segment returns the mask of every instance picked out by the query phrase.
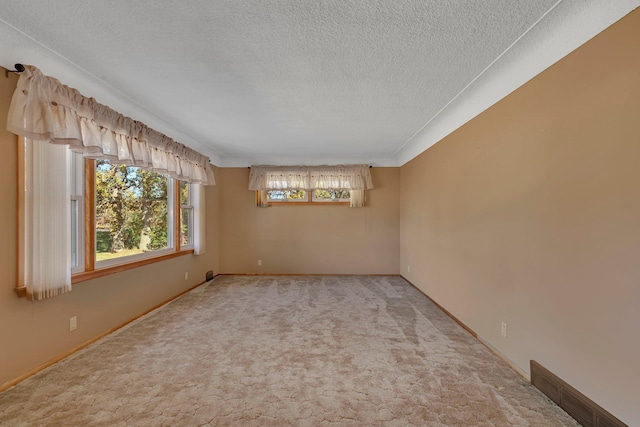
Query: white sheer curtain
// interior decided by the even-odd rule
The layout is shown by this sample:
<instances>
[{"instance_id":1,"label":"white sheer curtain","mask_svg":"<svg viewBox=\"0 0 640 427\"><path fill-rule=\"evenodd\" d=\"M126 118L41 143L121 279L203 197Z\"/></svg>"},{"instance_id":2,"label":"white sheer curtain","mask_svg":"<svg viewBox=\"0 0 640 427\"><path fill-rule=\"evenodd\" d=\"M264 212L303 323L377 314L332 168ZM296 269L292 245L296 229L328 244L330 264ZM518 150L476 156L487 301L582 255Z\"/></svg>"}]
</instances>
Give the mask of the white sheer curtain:
<instances>
[{"instance_id":1,"label":"white sheer curtain","mask_svg":"<svg viewBox=\"0 0 640 427\"><path fill-rule=\"evenodd\" d=\"M353 207L364 207L365 203L365 190L351 190L350 193L350 206Z\"/></svg>"},{"instance_id":2,"label":"white sheer curtain","mask_svg":"<svg viewBox=\"0 0 640 427\"><path fill-rule=\"evenodd\" d=\"M284 166L252 165L250 173L249 190L258 191L297 189L303 189L307 191L318 189L345 190L350 191L351 196L350 207L363 207L365 200L365 190L373 188L369 165L348 165L298 166Z\"/></svg>"},{"instance_id":3,"label":"white sheer curtain","mask_svg":"<svg viewBox=\"0 0 640 427\"><path fill-rule=\"evenodd\" d=\"M214 177L207 157L148 127L144 124L122 115L92 98L86 98L75 89L65 86L56 79L45 75L35 67L27 65L21 74L11 102L7 123L7 130L16 134L36 140L43 140L56 144L65 144L70 146L72 150L82 152L85 157L111 160L118 163L143 167L187 182L203 184L214 184Z\"/></svg>"},{"instance_id":4,"label":"white sheer curtain","mask_svg":"<svg viewBox=\"0 0 640 427\"><path fill-rule=\"evenodd\" d=\"M70 214L69 165L68 147L27 140L25 146L25 189L22 209L24 209L24 234L20 237L22 241L20 285L26 288L27 295L33 299L39 300L55 296L71 290L71 237Z\"/></svg>"},{"instance_id":5,"label":"white sheer curtain","mask_svg":"<svg viewBox=\"0 0 640 427\"><path fill-rule=\"evenodd\" d=\"M206 253L206 229L205 206L206 201L205 198L205 189L204 185L194 184L192 186L193 193L194 215L194 254L199 255Z\"/></svg>"}]
</instances>

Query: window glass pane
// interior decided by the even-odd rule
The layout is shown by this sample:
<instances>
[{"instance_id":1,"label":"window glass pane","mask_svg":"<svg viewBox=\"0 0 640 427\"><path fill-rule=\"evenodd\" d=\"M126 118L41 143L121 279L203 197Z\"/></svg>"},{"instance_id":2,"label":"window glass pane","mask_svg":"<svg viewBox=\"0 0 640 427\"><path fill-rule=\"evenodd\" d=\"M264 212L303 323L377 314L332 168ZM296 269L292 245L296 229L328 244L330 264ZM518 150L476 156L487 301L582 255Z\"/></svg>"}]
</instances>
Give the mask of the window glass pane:
<instances>
[{"instance_id":1,"label":"window glass pane","mask_svg":"<svg viewBox=\"0 0 640 427\"><path fill-rule=\"evenodd\" d=\"M98 160L96 166L96 261L111 259L153 251L170 247L168 188L168 180L165 176L139 168L122 165L112 165L108 161Z\"/></svg>"},{"instance_id":2,"label":"window glass pane","mask_svg":"<svg viewBox=\"0 0 640 427\"><path fill-rule=\"evenodd\" d=\"M180 210L181 225L180 230L180 246L188 246L193 245L193 219L194 211L192 205L190 191L192 186L188 183L180 180L179 185L179 193L181 209Z\"/></svg>"},{"instance_id":3,"label":"window glass pane","mask_svg":"<svg viewBox=\"0 0 640 427\"><path fill-rule=\"evenodd\" d=\"M72 268L78 267L78 205L77 200L72 199L71 202L71 264Z\"/></svg>"},{"instance_id":4,"label":"window glass pane","mask_svg":"<svg viewBox=\"0 0 640 427\"><path fill-rule=\"evenodd\" d=\"M313 201L326 202L333 202L331 201L342 202L349 201L350 197L350 192L347 190L334 190L316 189L313 194Z\"/></svg>"},{"instance_id":5,"label":"window glass pane","mask_svg":"<svg viewBox=\"0 0 640 427\"><path fill-rule=\"evenodd\" d=\"M306 190L271 190L267 192L267 197L268 201L277 202L304 202L308 201L308 196Z\"/></svg>"},{"instance_id":6,"label":"window glass pane","mask_svg":"<svg viewBox=\"0 0 640 427\"><path fill-rule=\"evenodd\" d=\"M193 208L186 208L182 207L180 212L181 216L181 237L180 246L186 246L193 245Z\"/></svg>"},{"instance_id":7,"label":"window glass pane","mask_svg":"<svg viewBox=\"0 0 640 427\"><path fill-rule=\"evenodd\" d=\"M82 154L73 152L69 149L70 171L69 175L70 205L71 231L71 261L72 273L77 273L83 271L84 261L83 228L84 224L83 195L84 169L84 165L85 161Z\"/></svg>"},{"instance_id":8,"label":"window glass pane","mask_svg":"<svg viewBox=\"0 0 640 427\"><path fill-rule=\"evenodd\" d=\"M286 200L287 196L285 190L273 190L271 191L267 191L267 196L268 200L275 201L282 201Z\"/></svg>"},{"instance_id":9,"label":"window glass pane","mask_svg":"<svg viewBox=\"0 0 640 427\"><path fill-rule=\"evenodd\" d=\"M180 189L180 205L183 206L187 205L191 205L190 201L189 188L190 187L188 183L183 181L179 181Z\"/></svg>"}]
</instances>

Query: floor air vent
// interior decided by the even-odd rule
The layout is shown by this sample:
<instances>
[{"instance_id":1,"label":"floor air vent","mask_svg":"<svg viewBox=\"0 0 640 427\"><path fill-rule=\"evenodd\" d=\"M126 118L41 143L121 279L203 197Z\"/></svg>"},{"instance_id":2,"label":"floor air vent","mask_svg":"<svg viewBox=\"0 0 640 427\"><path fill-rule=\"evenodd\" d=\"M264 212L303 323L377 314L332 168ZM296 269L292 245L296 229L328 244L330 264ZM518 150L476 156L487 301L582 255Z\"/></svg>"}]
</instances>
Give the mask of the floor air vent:
<instances>
[{"instance_id":1,"label":"floor air vent","mask_svg":"<svg viewBox=\"0 0 640 427\"><path fill-rule=\"evenodd\" d=\"M530 362L531 374L531 383L575 419L585 427L629 427L571 386L533 360Z\"/></svg>"}]
</instances>

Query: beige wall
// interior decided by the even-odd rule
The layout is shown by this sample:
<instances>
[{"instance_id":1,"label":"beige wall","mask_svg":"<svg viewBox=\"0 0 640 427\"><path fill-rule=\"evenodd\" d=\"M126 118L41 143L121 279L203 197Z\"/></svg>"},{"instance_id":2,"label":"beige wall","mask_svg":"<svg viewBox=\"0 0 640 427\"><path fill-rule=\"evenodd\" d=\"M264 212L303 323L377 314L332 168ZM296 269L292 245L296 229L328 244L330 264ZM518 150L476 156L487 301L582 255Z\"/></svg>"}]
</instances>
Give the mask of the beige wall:
<instances>
[{"instance_id":1,"label":"beige wall","mask_svg":"<svg viewBox=\"0 0 640 427\"><path fill-rule=\"evenodd\" d=\"M630 425L640 425L640 231L640 9L630 15L401 168L401 273L451 312L526 372L530 358L538 361ZM501 321L508 323L508 339L500 337Z\"/></svg>"},{"instance_id":2,"label":"beige wall","mask_svg":"<svg viewBox=\"0 0 640 427\"><path fill-rule=\"evenodd\" d=\"M371 170L375 188L367 192L367 208L357 208L320 205L255 207L255 193L247 190L249 174L248 168L224 168L219 170L218 176L221 187L221 250L221 264L223 273L280 273L325 274L397 274L399 262L399 168L375 168ZM258 259L262 260L262 267L257 266Z\"/></svg>"},{"instance_id":3,"label":"beige wall","mask_svg":"<svg viewBox=\"0 0 640 427\"><path fill-rule=\"evenodd\" d=\"M32 302L17 297L13 289L16 285L17 245L16 229L17 225L16 214L17 181L16 136L5 131L8 106L17 80L15 74L6 79L2 68L0 75L0 144L2 148L0 159L0 215L0 343L0 387L48 361L121 324L179 293L203 281L207 270L213 270L219 274L218 223L218 187L207 187L207 237L208 253L199 256L189 255L142 267L75 285L72 292L49 300ZM69 319L72 315L78 318L78 330L69 333ZM189 272L189 280L184 280L184 272Z\"/></svg>"},{"instance_id":4,"label":"beige wall","mask_svg":"<svg viewBox=\"0 0 640 427\"><path fill-rule=\"evenodd\" d=\"M187 256L78 284L71 293L46 301L32 302L14 296L16 277L16 137L0 130L3 154L0 158L0 228L0 386L131 318L201 281L210 268L217 273L283 273L402 274L448 309L527 373L529 359L536 359L632 426L640 423L636 400L640 393L640 261L640 199L638 195L640 147L640 14L638 10L403 167L372 169L375 189L368 193L368 208L358 209L339 206L285 206L256 209L252 192L247 191L248 168L215 169L218 186L207 188L207 255ZM5 129L6 111L17 77L0 75L0 129ZM68 318L78 315L78 331L68 332ZM508 322L508 339L500 337L500 321Z\"/></svg>"}]
</instances>

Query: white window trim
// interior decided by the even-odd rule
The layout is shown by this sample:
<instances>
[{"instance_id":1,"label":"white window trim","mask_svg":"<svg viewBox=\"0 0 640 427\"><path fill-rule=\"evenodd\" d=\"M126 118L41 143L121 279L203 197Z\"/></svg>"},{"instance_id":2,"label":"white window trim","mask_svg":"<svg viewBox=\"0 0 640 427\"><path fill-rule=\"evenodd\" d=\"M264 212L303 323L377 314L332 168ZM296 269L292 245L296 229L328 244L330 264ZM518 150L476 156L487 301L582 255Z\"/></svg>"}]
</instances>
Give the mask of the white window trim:
<instances>
[{"instance_id":1,"label":"white window trim","mask_svg":"<svg viewBox=\"0 0 640 427\"><path fill-rule=\"evenodd\" d=\"M72 236L75 231L76 237L76 265L71 267L71 274L82 273L85 269L85 263L84 208L84 159L82 155L69 150L70 162L69 183L71 198L69 199L76 202L76 213L75 211L76 225L75 230L72 230Z\"/></svg>"}]
</instances>

